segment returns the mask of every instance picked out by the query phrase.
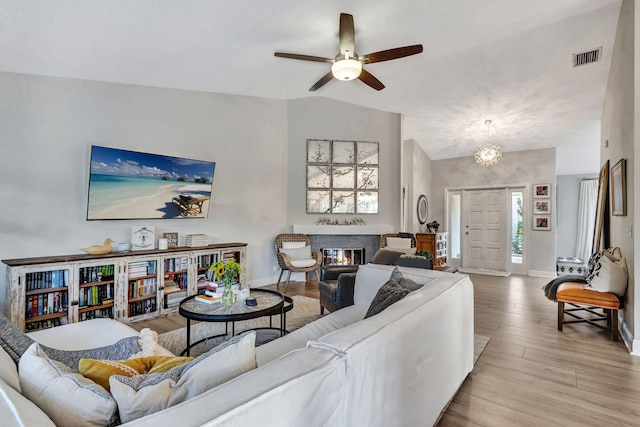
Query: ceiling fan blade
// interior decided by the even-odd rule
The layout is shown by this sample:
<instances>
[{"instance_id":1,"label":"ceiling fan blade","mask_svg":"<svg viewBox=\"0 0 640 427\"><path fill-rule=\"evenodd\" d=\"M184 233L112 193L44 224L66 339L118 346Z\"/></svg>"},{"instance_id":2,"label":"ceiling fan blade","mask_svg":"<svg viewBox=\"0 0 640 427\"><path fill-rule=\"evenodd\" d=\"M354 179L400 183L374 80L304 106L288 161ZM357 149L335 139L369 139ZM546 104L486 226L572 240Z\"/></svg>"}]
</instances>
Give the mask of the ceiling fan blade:
<instances>
[{"instance_id":1,"label":"ceiling fan blade","mask_svg":"<svg viewBox=\"0 0 640 427\"><path fill-rule=\"evenodd\" d=\"M362 69L362 70L358 78L358 79L362 81L369 86L379 91L385 88L385 85L382 83L375 77L364 69Z\"/></svg>"},{"instance_id":2,"label":"ceiling fan blade","mask_svg":"<svg viewBox=\"0 0 640 427\"><path fill-rule=\"evenodd\" d=\"M324 76L309 89L309 91L314 91L318 89L323 86L331 80L333 79L333 75L331 71Z\"/></svg>"},{"instance_id":3,"label":"ceiling fan blade","mask_svg":"<svg viewBox=\"0 0 640 427\"><path fill-rule=\"evenodd\" d=\"M276 52L273 54L277 57L287 58L301 60L312 61L316 62L333 63L334 61L333 59L321 57L305 55L286 53Z\"/></svg>"},{"instance_id":4,"label":"ceiling fan blade","mask_svg":"<svg viewBox=\"0 0 640 427\"><path fill-rule=\"evenodd\" d=\"M419 45L414 45L401 47L377 52L372 53L365 55L360 56L360 60L364 63L371 64L369 63L381 62L409 56L423 52L423 47L420 43Z\"/></svg>"},{"instance_id":5,"label":"ceiling fan blade","mask_svg":"<svg viewBox=\"0 0 640 427\"><path fill-rule=\"evenodd\" d=\"M351 54L349 55L353 56L355 49L355 36L353 16L349 14L342 13L340 16L339 39L340 43L340 51L343 56L347 50Z\"/></svg>"}]
</instances>

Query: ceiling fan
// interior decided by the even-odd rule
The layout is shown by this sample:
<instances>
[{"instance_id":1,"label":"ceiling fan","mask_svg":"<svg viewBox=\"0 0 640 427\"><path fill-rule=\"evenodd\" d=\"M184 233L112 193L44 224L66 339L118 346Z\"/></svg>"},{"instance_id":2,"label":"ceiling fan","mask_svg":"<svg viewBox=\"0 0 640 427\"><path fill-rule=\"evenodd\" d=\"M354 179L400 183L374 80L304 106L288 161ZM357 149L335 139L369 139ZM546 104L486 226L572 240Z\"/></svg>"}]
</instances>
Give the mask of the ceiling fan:
<instances>
[{"instance_id":1,"label":"ceiling fan","mask_svg":"<svg viewBox=\"0 0 640 427\"><path fill-rule=\"evenodd\" d=\"M363 68L363 65L386 61L421 53L424 47L420 44L401 47L372 53L364 55L358 55L355 51L355 36L353 15L342 13L340 17L339 36L340 52L334 59L321 57L288 53L275 52L275 56L279 57L309 61L331 63L331 71L324 76L308 90L315 91L334 78L345 81L357 78L369 86L379 91L386 87L377 78Z\"/></svg>"}]
</instances>

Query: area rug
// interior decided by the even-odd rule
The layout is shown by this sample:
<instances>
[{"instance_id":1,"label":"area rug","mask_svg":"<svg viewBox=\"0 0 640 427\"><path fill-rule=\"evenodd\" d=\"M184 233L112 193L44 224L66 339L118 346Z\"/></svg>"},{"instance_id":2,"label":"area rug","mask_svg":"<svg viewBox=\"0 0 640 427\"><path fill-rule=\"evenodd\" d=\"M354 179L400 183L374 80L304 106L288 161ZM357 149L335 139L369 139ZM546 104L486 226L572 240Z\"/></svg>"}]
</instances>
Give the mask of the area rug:
<instances>
[{"instance_id":1,"label":"area rug","mask_svg":"<svg viewBox=\"0 0 640 427\"><path fill-rule=\"evenodd\" d=\"M317 299L301 296L293 296L294 307L286 316L286 330L291 332L321 317L319 301ZM175 354L180 354L186 347L186 328L181 328L161 334L158 338L158 343ZM224 323L216 323L200 322L191 326L191 341L196 342L207 337L224 333ZM246 321L236 322L236 333L249 329L269 327L269 318L265 317ZM190 356L197 356L220 344L226 338L221 337L207 340L191 349ZM491 338L475 334L474 339L474 365ZM273 332L271 333L261 333L258 344L277 338L279 333ZM280 325L280 315L272 316L272 325L276 326Z\"/></svg>"}]
</instances>

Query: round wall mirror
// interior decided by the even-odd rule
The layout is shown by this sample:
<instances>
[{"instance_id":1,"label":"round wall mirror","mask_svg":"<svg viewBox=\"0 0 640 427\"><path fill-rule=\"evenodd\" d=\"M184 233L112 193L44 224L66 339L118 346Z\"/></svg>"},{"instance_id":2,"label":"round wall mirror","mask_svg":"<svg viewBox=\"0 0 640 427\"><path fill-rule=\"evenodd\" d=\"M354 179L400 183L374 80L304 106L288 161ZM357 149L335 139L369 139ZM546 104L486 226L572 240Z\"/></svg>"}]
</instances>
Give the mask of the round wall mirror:
<instances>
[{"instance_id":1,"label":"round wall mirror","mask_svg":"<svg viewBox=\"0 0 640 427\"><path fill-rule=\"evenodd\" d=\"M424 194L419 196L417 204L417 212L418 220L421 225L425 224L427 222L429 206L428 205L427 197Z\"/></svg>"}]
</instances>

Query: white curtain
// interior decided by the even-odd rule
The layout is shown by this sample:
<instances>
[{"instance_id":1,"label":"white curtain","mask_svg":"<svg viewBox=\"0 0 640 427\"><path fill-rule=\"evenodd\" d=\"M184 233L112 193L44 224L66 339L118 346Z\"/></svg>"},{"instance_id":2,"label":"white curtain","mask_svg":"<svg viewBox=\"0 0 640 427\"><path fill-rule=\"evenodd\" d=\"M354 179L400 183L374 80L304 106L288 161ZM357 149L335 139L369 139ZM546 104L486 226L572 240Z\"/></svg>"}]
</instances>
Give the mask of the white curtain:
<instances>
[{"instance_id":1,"label":"white curtain","mask_svg":"<svg viewBox=\"0 0 640 427\"><path fill-rule=\"evenodd\" d=\"M592 249L596 210L598 179L591 179L587 180L582 180L580 190L577 228L576 257L580 258L584 260L588 260L592 253Z\"/></svg>"}]
</instances>

